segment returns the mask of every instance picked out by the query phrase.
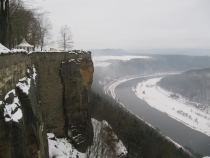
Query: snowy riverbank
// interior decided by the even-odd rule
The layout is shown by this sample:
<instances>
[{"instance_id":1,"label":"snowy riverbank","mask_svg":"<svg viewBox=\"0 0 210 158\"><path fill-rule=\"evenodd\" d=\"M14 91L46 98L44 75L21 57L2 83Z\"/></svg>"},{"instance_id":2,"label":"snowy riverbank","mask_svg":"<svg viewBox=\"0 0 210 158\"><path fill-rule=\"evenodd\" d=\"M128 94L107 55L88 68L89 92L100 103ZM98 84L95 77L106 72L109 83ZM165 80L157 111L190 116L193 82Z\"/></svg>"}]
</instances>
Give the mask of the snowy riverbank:
<instances>
[{"instance_id":1,"label":"snowy riverbank","mask_svg":"<svg viewBox=\"0 0 210 158\"><path fill-rule=\"evenodd\" d=\"M167 75L171 75L167 73L163 74L157 74L151 75L135 76L123 78L116 80L114 80L108 84L104 86L104 92L115 99L120 104L123 106L124 106L117 97L115 93L115 88L119 85L130 80L138 78L140 79L146 77L161 78L158 76ZM182 147L181 145L175 142L170 138L166 136L166 138L174 143L178 148ZM165 93L167 94L163 94L166 95L168 94L170 97L170 93L168 92L164 92L164 90L160 90L160 87L158 87L158 91L161 93ZM136 115L139 119L143 121L147 124L155 129L155 127L154 127L150 124L138 116ZM186 100L185 99L180 97L178 101L186 102ZM137 93L137 88L131 87L129 88L133 89L134 93ZM205 132L200 131L203 129L197 129L191 128L194 130L198 130L203 133ZM178 117L182 116L181 115L181 111L178 116L177 114ZM174 119L176 118L171 117L168 113L168 116ZM133 114L131 110L130 112L129 110L127 111ZM206 130L210 129L207 126ZM198 120L198 125L201 120L199 122L199 117ZM170 74L174 74L176 73L172 73ZM147 94L146 90L145 93L146 94ZM210 135L205 134L208 136ZM151 85L150 89L152 87ZM142 93L142 91L139 92ZM190 116L193 117L193 115ZM185 123L183 122L182 122L183 124ZM167 97L169 96L164 96ZM126 109L125 106L124 108ZM165 111L164 113L166 113ZM184 115L186 115L185 113Z\"/></svg>"},{"instance_id":2,"label":"snowy riverbank","mask_svg":"<svg viewBox=\"0 0 210 158\"><path fill-rule=\"evenodd\" d=\"M162 78L153 78L155 79L150 79L139 83L136 88L136 89L133 88L134 93L141 99L145 101L151 106L162 112L166 113L171 117L191 128L195 130L199 131L209 136L210 136L210 114L206 111L202 111L191 105L187 105L187 100L181 97L179 99L175 99L169 96L173 93L164 90L155 84ZM104 89L105 93L112 97L118 101L118 100L115 94L115 87L122 83L133 79L147 77L151 77L159 75L165 75L163 74L156 74L154 75L148 75L123 78L105 86ZM173 74L175 73L170 73Z\"/></svg>"},{"instance_id":3,"label":"snowy riverbank","mask_svg":"<svg viewBox=\"0 0 210 158\"><path fill-rule=\"evenodd\" d=\"M120 104L120 102L116 96L115 92L115 88L122 83L126 82L127 81L139 78L150 77L154 77L159 75L163 75L178 74L176 73L160 73L162 74L146 75L138 76L134 76L130 77L122 78L116 81L114 81L110 83L105 86L104 87L104 92L108 95L115 99L117 102L129 112L134 115L138 118L143 121L149 126L156 130L157 129L150 124L138 116L133 113L127 109L125 107L121 102ZM165 138L174 143L177 148L181 148L182 146L170 138L166 136L165 137ZM162 134L161 131L160 133ZM187 150L186 152L188 152Z\"/></svg>"},{"instance_id":4,"label":"snowy riverbank","mask_svg":"<svg viewBox=\"0 0 210 158\"><path fill-rule=\"evenodd\" d=\"M180 96L179 95L179 100L177 97L176 99L172 97L173 93L165 90L157 86L157 82L162 78L153 78L155 79L151 79L144 81L140 82L137 86L135 90L134 88L133 90L137 96L141 99L145 101L151 106L162 112L166 113L171 117L184 124L191 128L201 132L209 136L210 136L210 114L206 111L202 111L198 109L194 106L189 104L189 102Z\"/></svg>"}]
</instances>

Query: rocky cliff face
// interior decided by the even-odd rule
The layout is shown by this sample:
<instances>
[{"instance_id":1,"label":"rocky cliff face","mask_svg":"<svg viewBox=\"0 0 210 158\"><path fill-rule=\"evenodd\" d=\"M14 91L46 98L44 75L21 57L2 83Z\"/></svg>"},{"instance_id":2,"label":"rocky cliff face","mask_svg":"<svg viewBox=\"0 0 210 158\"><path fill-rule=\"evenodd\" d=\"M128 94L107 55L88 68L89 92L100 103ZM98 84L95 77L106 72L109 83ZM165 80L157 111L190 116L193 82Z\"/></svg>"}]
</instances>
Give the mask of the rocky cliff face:
<instances>
[{"instance_id":1,"label":"rocky cliff face","mask_svg":"<svg viewBox=\"0 0 210 158\"><path fill-rule=\"evenodd\" d=\"M88 107L89 93L93 75L93 64L91 58L91 54L86 52L76 52L72 53L56 52L42 52L26 55L21 53L17 54L12 54L0 55L0 131L0 158L21 157L49 157L48 150L47 133L54 133L58 138L67 137L69 142L73 143L75 147L82 151L85 150L91 141L92 137L90 137L92 132L91 121L89 116Z\"/></svg>"},{"instance_id":2,"label":"rocky cliff face","mask_svg":"<svg viewBox=\"0 0 210 158\"><path fill-rule=\"evenodd\" d=\"M65 117L65 131L70 141L71 142L75 144L73 145L80 146L80 151L85 151L86 146L89 145L90 141L84 141L89 138L90 134L89 132L91 125L88 108L88 104L89 92L92 81L93 67L92 61L89 59L83 59L83 60L63 62L61 68L62 83L64 87L63 96L64 96L63 101ZM84 147L82 144L85 144L82 142L86 142ZM79 145L81 144L82 146Z\"/></svg>"}]
</instances>

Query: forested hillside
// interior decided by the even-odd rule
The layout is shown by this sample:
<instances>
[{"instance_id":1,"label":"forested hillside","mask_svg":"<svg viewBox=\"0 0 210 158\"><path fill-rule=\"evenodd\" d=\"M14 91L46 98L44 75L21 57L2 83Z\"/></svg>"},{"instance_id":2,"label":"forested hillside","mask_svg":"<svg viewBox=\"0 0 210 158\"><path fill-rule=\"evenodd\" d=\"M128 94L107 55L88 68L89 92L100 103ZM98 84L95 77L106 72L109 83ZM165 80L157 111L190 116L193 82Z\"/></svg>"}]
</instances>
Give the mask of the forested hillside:
<instances>
[{"instance_id":1,"label":"forested hillside","mask_svg":"<svg viewBox=\"0 0 210 158\"><path fill-rule=\"evenodd\" d=\"M140 120L132 114L127 111L114 101L106 96L101 97L92 92L90 101L91 109L91 117L95 118L99 120L106 120L112 127L114 131L126 147L128 151L128 157L133 158L137 158L141 157L152 158L158 157L165 158L187 158L194 157L184 152L183 148L177 148L173 143L166 139L164 135L163 135L157 130L147 125L147 124Z\"/></svg>"},{"instance_id":2,"label":"forested hillside","mask_svg":"<svg viewBox=\"0 0 210 158\"><path fill-rule=\"evenodd\" d=\"M115 77L121 77L133 75L152 74L162 72L170 72L185 71L193 69L210 67L210 57L208 56L196 56L176 55L151 55L149 56L153 58L145 59L132 59L127 61L117 60L109 60L105 61L112 64L106 67L96 67L95 70L95 74L101 77L101 78L108 77L114 78Z\"/></svg>"},{"instance_id":3,"label":"forested hillside","mask_svg":"<svg viewBox=\"0 0 210 158\"><path fill-rule=\"evenodd\" d=\"M161 80L159 83L160 86L175 93L181 94L181 95L185 97L191 101L199 102L205 104L210 105L210 68L207 68L203 69L191 70L180 74L168 76L162 79Z\"/></svg>"}]
</instances>

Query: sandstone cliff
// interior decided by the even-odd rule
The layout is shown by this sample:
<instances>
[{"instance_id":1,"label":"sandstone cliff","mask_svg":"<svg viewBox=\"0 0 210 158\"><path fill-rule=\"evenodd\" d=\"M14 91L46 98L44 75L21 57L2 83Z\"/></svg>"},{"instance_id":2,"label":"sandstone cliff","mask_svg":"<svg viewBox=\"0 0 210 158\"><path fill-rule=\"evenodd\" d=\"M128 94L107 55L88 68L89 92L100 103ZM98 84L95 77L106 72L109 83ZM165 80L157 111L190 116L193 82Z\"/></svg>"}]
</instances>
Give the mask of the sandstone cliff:
<instances>
[{"instance_id":1,"label":"sandstone cliff","mask_svg":"<svg viewBox=\"0 0 210 158\"><path fill-rule=\"evenodd\" d=\"M0 158L21 157L49 157L48 150L47 133L54 133L57 138L66 137L77 148L83 152L90 143L91 143L92 137L90 137L92 132L91 121L88 109L89 93L93 75L93 65L90 52L78 52L38 52L28 55L23 53L7 54L1 54L0 57L0 119Z\"/></svg>"}]
</instances>

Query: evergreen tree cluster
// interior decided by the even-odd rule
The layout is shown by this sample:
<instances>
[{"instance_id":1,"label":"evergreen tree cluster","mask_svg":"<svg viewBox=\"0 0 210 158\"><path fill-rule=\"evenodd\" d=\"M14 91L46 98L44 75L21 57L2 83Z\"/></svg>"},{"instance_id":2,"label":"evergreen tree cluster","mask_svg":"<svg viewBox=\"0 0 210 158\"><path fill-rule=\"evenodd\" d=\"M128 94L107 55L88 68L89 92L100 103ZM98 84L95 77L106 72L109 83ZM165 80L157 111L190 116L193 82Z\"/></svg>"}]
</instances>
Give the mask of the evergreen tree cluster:
<instances>
[{"instance_id":1,"label":"evergreen tree cluster","mask_svg":"<svg viewBox=\"0 0 210 158\"><path fill-rule=\"evenodd\" d=\"M198 69L192 70L179 74L167 76L161 79L159 83L158 83L161 87L165 89L181 95L191 101L197 102L207 105L205 106L210 106L210 81L210 68L207 68L203 69Z\"/></svg>"}]
</instances>

